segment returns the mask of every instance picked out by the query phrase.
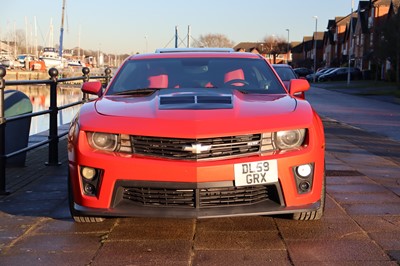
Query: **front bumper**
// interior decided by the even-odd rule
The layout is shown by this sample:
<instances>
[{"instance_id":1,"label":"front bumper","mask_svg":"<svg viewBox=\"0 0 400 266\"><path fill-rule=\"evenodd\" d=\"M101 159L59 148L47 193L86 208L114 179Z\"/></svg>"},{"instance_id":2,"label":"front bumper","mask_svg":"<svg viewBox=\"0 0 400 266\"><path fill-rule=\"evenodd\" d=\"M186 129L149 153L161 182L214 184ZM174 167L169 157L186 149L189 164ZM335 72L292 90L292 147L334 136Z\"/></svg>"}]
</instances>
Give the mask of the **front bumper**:
<instances>
[{"instance_id":1,"label":"front bumper","mask_svg":"<svg viewBox=\"0 0 400 266\"><path fill-rule=\"evenodd\" d=\"M324 175L324 145L310 145L306 148L301 150L263 156L254 156L225 160L194 162L175 160L168 160L119 154L95 152L88 146L86 141L80 141L75 148L70 148L69 159L70 184L72 191L71 207L75 215L90 216L124 216L201 218L216 217L281 214L298 212L313 211L319 208ZM240 192L248 187L235 187L234 164L263 161L264 160L276 160L278 169L278 182L272 183L254 188L256 195L252 191ZM87 166L100 169L101 177L95 194L90 196L85 195L80 170L81 166ZM313 164L311 189L305 193L299 193L294 168L303 164ZM206 194L220 202L215 205L202 205L202 194ZM158 201L150 204L142 197L157 197ZM190 193L189 200L180 198L182 193ZM142 195L154 190L161 191L155 194ZM176 204L180 201L190 201L187 205ZM163 202L164 194L173 198Z\"/></svg>"},{"instance_id":2,"label":"front bumper","mask_svg":"<svg viewBox=\"0 0 400 266\"><path fill-rule=\"evenodd\" d=\"M291 207L286 207L283 203L283 197L279 183L262 186L256 186L247 188L240 188L234 187L233 182L189 183L168 183L129 181L118 181L113 192L113 202L111 208L94 208L82 206L75 203L73 206L75 215L93 216L124 217L155 217L178 218L210 218L240 216L267 215L285 214L317 210L321 205L320 201L314 203ZM135 190L140 192L134 193L126 192Z\"/></svg>"}]
</instances>

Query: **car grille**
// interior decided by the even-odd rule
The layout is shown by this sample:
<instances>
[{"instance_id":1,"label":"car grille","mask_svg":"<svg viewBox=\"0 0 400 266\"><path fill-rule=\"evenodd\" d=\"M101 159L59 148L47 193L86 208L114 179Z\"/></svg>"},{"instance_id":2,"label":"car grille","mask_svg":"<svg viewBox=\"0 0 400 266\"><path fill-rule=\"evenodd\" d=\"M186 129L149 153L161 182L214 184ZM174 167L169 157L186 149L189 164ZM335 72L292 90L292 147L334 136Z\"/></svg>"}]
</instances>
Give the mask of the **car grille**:
<instances>
[{"instance_id":1,"label":"car grille","mask_svg":"<svg viewBox=\"0 0 400 266\"><path fill-rule=\"evenodd\" d=\"M275 202L276 188L273 184L269 186L263 185L256 185L258 186L234 187L210 188L184 189L158 188L142 187L124 187L123 197L124 199L141 206L166 207L193 208L201 208L214 207L250 205L273 199Z\"/></svg>"},{"instance_id":2,"label":"car grille","mask_svg":"<svg viewBox=\"0 0 400 266\"><path fill-rule=\"evenodd\" d=\"M212 160L247 156L251 154L261 153L261 143L269 145L268 149L273 150L272 141L272 134L265 136L263 140L261 134L251 134L247 135L220 137L213 138L195 139L165 138L142 136L131 136L132 150L134 154L149 156L153 156L161 158L188 160ZM266 151L265 147L262 151Z\"/></svg>"}]
</instances>

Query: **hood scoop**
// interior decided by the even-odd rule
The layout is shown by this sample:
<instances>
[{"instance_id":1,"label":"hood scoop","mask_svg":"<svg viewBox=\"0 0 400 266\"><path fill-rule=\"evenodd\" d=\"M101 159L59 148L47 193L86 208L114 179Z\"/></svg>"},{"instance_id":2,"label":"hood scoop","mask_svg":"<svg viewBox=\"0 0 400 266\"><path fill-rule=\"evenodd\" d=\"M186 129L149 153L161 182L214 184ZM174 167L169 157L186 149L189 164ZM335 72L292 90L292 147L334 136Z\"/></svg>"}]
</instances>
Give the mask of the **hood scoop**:
<instances>
[{"instance_id":1,"label":"hood scoop","mask_svg":"<svg viewBox=\"0 0 400 266\"><path fill-rule=\"evenodd\" d=\"M191 95L176 95L160 96L160 102L159 106L160 110L185 109L199 110L214 109L233 109L232 99L232 95L199 95L193 94Z\"/></svg>"}]
</instances>

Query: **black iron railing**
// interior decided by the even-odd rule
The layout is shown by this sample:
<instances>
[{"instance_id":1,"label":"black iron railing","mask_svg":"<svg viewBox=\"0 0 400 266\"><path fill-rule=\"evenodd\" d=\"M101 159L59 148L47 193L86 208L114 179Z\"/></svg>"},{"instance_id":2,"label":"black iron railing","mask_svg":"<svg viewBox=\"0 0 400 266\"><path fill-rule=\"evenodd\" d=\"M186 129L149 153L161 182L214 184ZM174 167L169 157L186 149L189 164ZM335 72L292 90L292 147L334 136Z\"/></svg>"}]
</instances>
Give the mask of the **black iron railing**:
<instances>
[{"instance_id":1,"label":"black iron railing","mask_svg":"<svg viewBox=\"0 0 400 266\"><path fill-rule=\"evenodd\" d=\"M57 104L57 98L58 84L63 83L77 81L81 81L86 82L92 79L102 80L106 87L111 78L111 69L107 68L103 76L89 76L90 72L90 69L86 67L82 68L82 76L67 78L58 78L59 73L56 68L49 69L48 73L50 77L48 80L36 80L14 81L7 81L4 79L6 75L6 70L4 67L0 67L0 195L9 194L6 190L6 167L7 159L12 157L45 145L48 144L48 161L45 165L53 166L60 165L58 158L58 147L59 139L67 134L67 132L58 134L58 111L82 104L84 102L88 101L88 95L84 94L82 96L82 100L65 105L59 106ZM4 91L7 86L15 86L18 85L49 85L50 93L50 104L48 110L41 111L18 115L6 118L5 115L5 108ZM6 134L6 124L10 122L26 118L44 115L49 114L49 122L48 139L39 142L16 151L6 154L5 144Z\"/></svg>"}]
</instances>

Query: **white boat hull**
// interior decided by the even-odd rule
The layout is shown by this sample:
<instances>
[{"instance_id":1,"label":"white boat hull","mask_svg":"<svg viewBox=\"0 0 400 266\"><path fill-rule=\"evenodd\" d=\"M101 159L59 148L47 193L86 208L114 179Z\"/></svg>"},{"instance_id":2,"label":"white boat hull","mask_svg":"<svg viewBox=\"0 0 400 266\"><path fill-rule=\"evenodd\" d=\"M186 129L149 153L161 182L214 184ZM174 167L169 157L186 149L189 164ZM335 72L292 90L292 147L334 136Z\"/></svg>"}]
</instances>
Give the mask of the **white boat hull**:
<instances>
[{"instance_id":1,"label":"white boat hull","mask_svg":"<svg viewBox=\"0 0 400 266\"><path fill-rule=\"evenodd\" d=\"M61 60L48 58L43 58L41 59L45 62L46 68L58 67L62 67L63 65Z\"/></svg>"}]
</instances>

